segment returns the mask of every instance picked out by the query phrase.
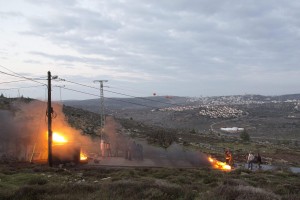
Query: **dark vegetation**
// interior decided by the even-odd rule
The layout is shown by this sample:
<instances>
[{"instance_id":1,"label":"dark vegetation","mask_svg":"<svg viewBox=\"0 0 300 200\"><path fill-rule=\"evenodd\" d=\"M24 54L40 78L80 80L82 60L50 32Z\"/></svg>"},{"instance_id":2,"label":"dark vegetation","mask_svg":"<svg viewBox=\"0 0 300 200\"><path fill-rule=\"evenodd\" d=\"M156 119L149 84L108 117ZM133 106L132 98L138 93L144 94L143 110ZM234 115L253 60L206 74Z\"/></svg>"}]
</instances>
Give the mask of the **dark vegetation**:
<instances>
[{"instance_id":1,"label":"dark vegetation","mask_svg":"<svg viewBox=\"0 0 300 200\"><path fill-rule=\"evenodd\" d=\"M246 156L249 151L258 152L262 154L264 163L270 164L300 166L300 152L297 140L272 140L256 138L252 135L251 127L247 126L246 132L241 134L222 134L214 133L209 131L203 132L195 128L184 129L174 128L168 128L156 125L152 125L139 121L139 119L131 117L119 118L116 120L122 125L123 129L118 132L124 132L131 137L145 138L149 144L156 145L167 148L173 141L191 148L195 148L207 154L211 154L223 161L224 161L224 149L229 148L233 153L235 161L244 163L246 160ZM80 109L67 106L64 106L64 111L70 125L86 134L96 135L99 125L99 115L95 113L90 112ZM177 117L183 114L185 113L178 113ZM238 123L240 121L235 121L233 122ZM142 111L146 115L146 111ZM233 126L237 124L230 124ZM175 124L180 122L176 121Z\"/></svg>"},{"instance_id":2,"label":"dark vegetation","mask_svg":"<svg viewBox=\"0 0 300 200\"><path fill-rule=\"evenodd\" d=\"M152 144L156 144L160 146L165 148L169 147L172 143L178 141L177 134L176 130L164 128L156 126L148 126L140 122L137 122L133 120L129 119L118 119L118 120L122 125L122 126L130 132L132 137L146 137L148 143Z\"/></svg>"},{"instance_id":3,"label":"dark vegetation","mask_svg":"<svg viewBox=\"0 0 300 200\"><path fill-rule=\"evenodd\" d=\"M63 105L63 111L69 124L76 129L81 130L83 134L94 135L96 135L98 131L100 128L100 118L99 114L98 114L81 109Z\"/></svg>"},{"instance_id":4,"label":"dark vegetation","mask_svg":"<svg viewBox=\"0 0 300 200\"><path fill-rule=\"evenodd\" d=\"M6 200L11 199L31 199L84 199L88 200L93 199L164 199L255 199L299 199L300 193L300 175L291 173L287 171L267 171L253 172L246 170L236 170L229 173L204 168L194 169L158 168L115 169L99 168L71 168L67 169L49 168L46 166L19 164L3 165L2 163L0 177L0 199Z\"/></svg>"},{"instance_id":5,"label":"dark vegetation","mask_svg":"<svg viewBox=\"0 0 300 200\"><path fill-rule=\"evenodd\" d=\"M241 138L243 142L249 142L250 141L250 137L247 131L245 130L241 132L240 137Z\"/></svg>"},{"instance_id":6,"label":"dark vegetation","mask_svg":"<svg viewBox=\"0 0 300 200\"><path fill-rule=\"evenodd\" d=\"M291 119L287 118L288 114L296 113L289 104L275 105L270 104L265 107L243 107L250 114L246 117L223 122L229 126L247 125L247 132L252 140L245 142L238 136L219 134L209 130L211 123L223 121L204 118L195 118L196 112L182 112L160 113L165 117L161 118L154 112L144 110L132 112L123 113L126 117L117 119L123 127L119 132L126 132L132 137L145 138L151 144L167 147L173 142L197 149L205 153L210 154L224 162L223 148L230 148L236 161L245 163L245 157L250 150L261 153L264 163L281 165L281 170L271 171L258 171L254 172L242 169L237 169L229 173L205 168L186 169L170 168L139 168L123 169L79 167L66 169L58 168L49 168L43 165L17 163L13 160L5 160L5 163L0 164L0 199L6 200L11 199L87 199L205 199L220 200L243 199L281 199L285 200L292 199L300 199L300 174L295 174L283 169L291 165L300 166L300 153L296 139L291 146L289 140L277 140L271 144L265 140L252 138L258 135L253 132L267 130L265 137L271 137L273 132L280 133L274 128L269 131L268 127L276 127L285 126L281 131L290 129L298 132L298 119ZM85 134L95 135L99 127L99 118L97 114L66 106L64 110L70 125L80 130ZM13 100L1 97L0 102L1 109L11 109L10 105ZM148 119L154 116L158 123L154 125ZM176 127L163 126L169 123ZM264 109L272 109L264 113ZM205 131L198 127L206 127ZM291 121L295 123L287 126ZM278 113L273 115L272 111Z\"/></svg>"}]
</instances>

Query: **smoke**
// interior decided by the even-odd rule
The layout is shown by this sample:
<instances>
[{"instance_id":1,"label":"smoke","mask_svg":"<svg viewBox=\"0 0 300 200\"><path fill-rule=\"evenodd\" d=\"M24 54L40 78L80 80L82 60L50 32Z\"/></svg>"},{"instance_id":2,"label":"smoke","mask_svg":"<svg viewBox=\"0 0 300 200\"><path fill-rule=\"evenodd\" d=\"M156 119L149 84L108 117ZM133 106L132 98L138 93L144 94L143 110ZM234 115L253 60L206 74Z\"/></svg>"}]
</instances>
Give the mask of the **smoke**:
<instances>
[{"instance_id":1,"label":"smoke","mask_svg":"<svg viewBox=\"0 0 300 200\"><path fill-rule=\"evenodd\" d=\"M42 117L38 111L39 107L43 107L41 102L35 102L31 104L28 104L28 107L23 103L16 101L11 106L12 109L10 111L4 110L0 110L0 128L1 126L0 135L1 140L0 145L0 153L12 157L22 159L20 160L26 159L30 146L33 142L35 138L39 138L39 135L37 134L39 125L38 116Z\"/></svg>"},{"instance_id":2,"label":"smoke","mask_svg":"<svg viewBox=\"0 0 300 200\"><path fill-rule=\"evenodd\" d=\"M33 155L38 155L37 159L47 159L48 149L47 140L48 126L46 114L47 103L40 101L32 101L28 103L17 101L11 104L11 111L5 110L0 110L0 155L4 155L7 157L26 161L30 160ZM54 112L52 122L52 130L61 134L67 139L68 143L78 146L91 146L92 142L90 138L82 135L79 131L74 129L66 122L65 117L62 111L62 106L58 104L54 104L53 107Z\"/></svg>"},{"instance_id":3,"label":"smoke","mask_svg":"<svg viewBox=\"0 0 300 200\"><path fill-rule=\"evenodd\" d=\"M11 106L12 110L0 110L0 156L2 155L19 160L29 161L32 158L46 160L48 155L47 130L47 119L46 115L47 103L39 101L33 101L27 103L16 101ZM173 143L168 149L150 145L143 139L137 139L131 138L123 128L112 116L107 117L105 126L103 132L103 139L105 143L110 145L111 156L116 156L120 158L113 164L123 166L127 150L137 144L142 145L144 161L138 159L133 157L130 163L135 166L147 165L160 167L181 167L208 166L207 156L203 153L185 148L179 144ZM100 152L100 137L93 139L89 136L84 135L79 131L71 127L68 123L62 110L62 105L54 104L53 107L54 112L52 122L52 127L53 133L57 133L63 136L67 141L66 147L53 145L53 151L60 152L60 157L71 158L74 151L78 151L78 147L82 149L88 156L96 158ZM104 158L100 163L106 163ZM81 123L79 119L76 123Z\"/></svg>"},{"instance_id":4,"label":"smoke","mask_svg":"<svg viewBox=\"0 0 300 200\"><path fill-rule=\"evenodd\" d=\"M163 148L149 145L145 142L143 142L144 150L144 157L146 158L150 158L155 164L155 166L170 167L189 167L210 166L206 155L199 151L186 148L178 143L174 143L167 148Z\"/></svg>"},{"instance_id":5,"label":"smoke","mask_svg":"<svg viewBox=\"0 0 300 200\"><path fill-rule=\"evenodd\" d=\"M194 150L188 149L174 142L170 147L166 148L150 145L144 139L138 138L131 138L130 135L124 134L129 131L123 129L121 125L117 122L111 116L106 118L106 123L104 129L104 140L111 144L112 150L112 155L118 150L118 156L125 157L126 155L126 149L130 148L133 149L132 144L138 144L142 145L143 149L144 161L142 162L137 159L133 158L130 162L131 165L139 166L142 165L147 165L159 167L185 167L206 166L210 166L209 162L206 155L201 152ZM124 163L121 159L120 162L114 162L113 165L124 165Z\"/></svg>"}]
</instances>

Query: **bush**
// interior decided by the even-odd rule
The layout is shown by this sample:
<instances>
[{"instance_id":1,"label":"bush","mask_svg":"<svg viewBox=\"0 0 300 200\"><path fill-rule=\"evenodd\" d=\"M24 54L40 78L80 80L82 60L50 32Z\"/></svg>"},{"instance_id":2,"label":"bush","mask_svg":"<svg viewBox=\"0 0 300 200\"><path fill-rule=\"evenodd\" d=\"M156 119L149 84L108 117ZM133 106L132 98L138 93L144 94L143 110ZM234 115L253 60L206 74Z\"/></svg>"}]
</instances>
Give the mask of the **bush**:
<instances>
[{"instance_id":1,"label":"bush","mask_svg":"<svg viewBox=\"0 0 300 200\"><path fill-rule=\"evenodd\" d=\"M14 199L19 200L23 199L24 200L37 200L42 199L41 196L46 193L46 189L44 188L38 187L40 186L34 186L36 185L30 186L26 185L26 186L21 187L17 190L13 196L8 199Z\"/></svg>"},{"instance_id":2,"label":"bush","mask_svg":"<svg viewBox=\"0 0 300 200\"><path fill-rule=\"evenodd\" d=\"M37 176L39 177L34 177L29 180L28 183L30 185L43 185L47 183L49 181L43 177L41 177Z\"/></svg>"},{"instance_id":3,"label":"bush","mask_svg":"<svg viewBox=\"0 0 300 200\"><path fill-rule=\"evenodd\" d=\"M260 188L256 188L251 186L245 186L239 185L237 186L223 185L219 187L218 187L213 195L216 196L218 196L223 199L227 199L246 200L262 200L260 199L269 200L277 200L281 199L281 198L273 193Z\"/></svg>"},{"instance_id":4,"label":"bush","mask_svg":"<svg viewBox=\"0 0 300 200\"><path fill-rule=\"evenodd\" d=\"M251 141L250 140L250 136L247 131L244 130L240 135L240 139L241 137L242 141L247 142Z\"/></svg>"},{"instance_id":5,"label":"bush","mask_svg":"<svg viewBox=\"0 0 300 200\"><path fill-rule=\"evenodd\" d=\"M214 183L218 181L215 177L207 177L203 179L203 183L206 184Z\"/></svg>"}]
</instances>

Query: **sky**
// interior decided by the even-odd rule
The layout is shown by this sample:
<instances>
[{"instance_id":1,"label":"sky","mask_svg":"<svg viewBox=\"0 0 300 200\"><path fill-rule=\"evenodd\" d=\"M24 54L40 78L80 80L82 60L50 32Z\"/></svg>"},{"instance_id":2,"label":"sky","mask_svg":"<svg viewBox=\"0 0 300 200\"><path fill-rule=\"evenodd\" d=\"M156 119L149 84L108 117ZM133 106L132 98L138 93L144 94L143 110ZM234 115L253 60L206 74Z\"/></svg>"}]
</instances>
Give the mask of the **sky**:
<instances>
[{"instance_id":1,"label":"sky","mask_svg":"<svg viewBox=\"0 0 300 200\"><path fill-rule=\"evenodd\" d=\"M195 97L208 96L251 94L274 95L300 93L300 1L288 0L284 1L272 0L257 1L249 0L134 0L9 0L0 0L0 71L12 74L13 72L26 77L42 78L39 82L45 83L48 70L60 79L53 80L53 98L57 100L95 98L95 96L67 90L67 88L97 95L99 91L95 89L72 84L61 80L62 79L95 87L100 87L94 80L108 80L104 89L135 96L170 95ZM0 92L8 96L22 95L41 99L45 98L45 87L10 89L15 88L36 86L40 83L30 81L7 83L21 79L0 73ZM105 91L106 96L121 96Z\"/></svg>"}]
</instances>

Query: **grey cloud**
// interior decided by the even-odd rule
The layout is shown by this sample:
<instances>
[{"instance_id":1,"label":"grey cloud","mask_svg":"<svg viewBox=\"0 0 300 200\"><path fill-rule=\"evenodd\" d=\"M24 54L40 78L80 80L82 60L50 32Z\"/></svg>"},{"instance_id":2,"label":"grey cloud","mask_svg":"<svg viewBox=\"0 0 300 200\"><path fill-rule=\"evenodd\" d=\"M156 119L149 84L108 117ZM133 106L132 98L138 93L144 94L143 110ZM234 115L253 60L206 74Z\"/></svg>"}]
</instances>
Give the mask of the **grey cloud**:
<instances>
[{"instance_id":1,"label":"grey cloud","mask_svg":"<svg viewBox=\"0 0 300 200\"><path fill-rule=\"evenodd\" d=\"M30 18L29 22L32 34L37 34L56 44L66 45L83 54L81 58L63 55L35 54L55 60L62 60L68 62L87 62L92 64L100 62L112 67L118 67L124 70L145 72L151 74L155 77L159 75L164 76L182 77L187 80L193 78L201 83L201 77L205 78L210 75L221 81L229 81L234 76L242 76L249 71L252 67L261 69L262 78L273 74L269 71L280 71L298 69L299 57L300 15L298 11L300 6L296 1L279 2L270 0L255 2L249 0L243 1L216 1L194 0L138 1L105 1L99 2L99 6L90 10L81 7L75 1L71 1L66 10L62 9L62 13L44 19ZM109 60L92 60L85 58L90 54L96 54L113 58ZM48 5L58 5L57 1Z\"/></svg>"},{"instance_id":2,"label":"grey cloud","mask_svg":"<svg viewBox=\"0 0 300 200\"><path fill-rule=\"evenodd\" d=\"M29 52L30 54L35 55L41 56L43 57L57 61L74 62L79 62L89 64L96 64L103 63L103 60L94 58L81 57L77 57L68 55L54 55L48 54L41 52Z\"/></svg>"},{"instance_id":3,"label":"grey cloud","mask_svg":"<svg viewBox=\"0 0 300 200\"><path fill-rule=\"evenodd\" d=\"M10 12L1 12L0 10L0 17L2 18L17 17L23 17L24 15L20 12L8 11Z\"/></svg>"}]
</instances>

